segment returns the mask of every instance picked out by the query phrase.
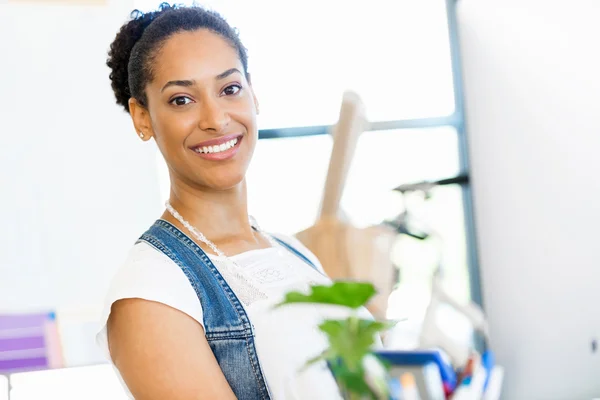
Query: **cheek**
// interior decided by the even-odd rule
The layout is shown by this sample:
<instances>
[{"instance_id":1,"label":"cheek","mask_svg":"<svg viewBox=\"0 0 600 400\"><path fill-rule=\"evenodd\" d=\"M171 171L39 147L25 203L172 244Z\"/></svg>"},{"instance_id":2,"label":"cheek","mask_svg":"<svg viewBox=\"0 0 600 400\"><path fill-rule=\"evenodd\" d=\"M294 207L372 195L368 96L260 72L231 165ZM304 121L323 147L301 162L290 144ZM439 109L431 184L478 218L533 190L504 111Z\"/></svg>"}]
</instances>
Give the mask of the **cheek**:
<instances>
[{"instance_id":1,"label":"cheek","mask_svg":"<svg viewBox=\"0 0 600 400\"><path fill-rule=\"evenodd\" d=\"M164 155L164 151L171 153L182 148L182 144L186 137L195 125L195 121L190 115L186 115L183 113L176 115L167 112L163 112L157 114L153 124L154 133L156 138L157 144L163 153Z\"/></svg>"},{"instance_id":2,"label":"cheek","mask_svg":"<svg viewBox=\"0 0 600 400\"><path fill-rule=\"evenodd\" d=\"M172 125L164 124L161 126L157 126L155 133L155 140L158 148L168 164L173 165L181 164L183 157L184 159L183 136L177 132Z\"/></svg>"},{"instance_id":3,"label":"cheek","mask_svg":"<svg viewBox=\"0 0 600 400\"><path fill-rule=\"evenodd\" d=\"M247 139L252 152L256 146L258 141L258 134L257 123L255 114L251 113L253 114L248 114L247 119L245 124L247 129Z\"/></svg>"},{"instance_id":4,"label":"cheek","mask_svg":"<svg viewBox=\"0 0 600 400\"><path fill-rule=\"evenodd\" d=\"M253 109L254 105L252 104L243 114L241 117L248 131L249 136L257 136L258 132L257 122L257 118L256 114Z\"/></svg>"},{"instance_id":5,"label":"cheek","mask_svg":"<svg viewBox=\"0 0 600 400\"><path fill-rule=\"evenodd\" d=\"M157 134L161 134L172 137L182 137L194 129L198 123L197 113L191 112L174 112L167 109L163 109L157 115L156 122Z\"/></svg>"}]
</instances>

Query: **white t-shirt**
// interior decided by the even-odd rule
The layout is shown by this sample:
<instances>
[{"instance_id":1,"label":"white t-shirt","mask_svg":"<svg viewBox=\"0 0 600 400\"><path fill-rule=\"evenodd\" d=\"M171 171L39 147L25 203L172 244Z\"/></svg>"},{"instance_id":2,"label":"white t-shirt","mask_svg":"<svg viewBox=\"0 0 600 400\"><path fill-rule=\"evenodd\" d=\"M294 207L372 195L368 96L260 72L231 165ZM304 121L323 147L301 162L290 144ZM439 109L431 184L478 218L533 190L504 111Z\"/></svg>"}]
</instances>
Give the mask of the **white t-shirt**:
<instances>
[{"instance_id":1,"label":"white t-shirt","mask_svg":"<svg viewBox=\"0 0 600 400\"><path fill-rule=\"evenodd\" d=\"M318 272L292 252L279 245L271 248L248 251L231 257L236 262L253 285L267 295L267 299L260 299L245 307L255 329L255 347L272 397L277 400L286 399L341 399L336 384L325 363L314 365L300 372L308 359L321 354L328 344L326 337L317 327L326 318L346 318L350 312L343 307L307 304L289 306L273 309L273 305L279 302L289 290L306 291L307 283L330 284L330 279ZM138 243L132 249L126 261L113 279L106 300L101 322L103 327L97 335L97 342L110 361L106 325L112 304L118 300L128 298L139 298L162 303L186 313L203 325L203 310L196 293L182 270L166 255L145 243ZM314 255L295 238L278 236L310 259L322 272L322 267ZM227 265L224 258L208 254L218 270ZM117 369L116 373L128 395L133 398ZM360 309L360 317L372 318L366 309Z\"/></svg>"}]
</instances>

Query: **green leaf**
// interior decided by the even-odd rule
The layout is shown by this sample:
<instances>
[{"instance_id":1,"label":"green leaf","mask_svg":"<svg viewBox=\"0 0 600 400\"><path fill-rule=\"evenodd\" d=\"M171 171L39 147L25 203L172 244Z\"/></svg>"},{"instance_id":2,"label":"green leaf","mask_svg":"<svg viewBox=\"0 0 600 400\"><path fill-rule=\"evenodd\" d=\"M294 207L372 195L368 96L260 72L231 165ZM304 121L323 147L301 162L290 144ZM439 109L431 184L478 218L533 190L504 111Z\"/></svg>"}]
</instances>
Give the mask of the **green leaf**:
<instances>
[{"instance_id":1,"label":"green leaf","mask_svg":"<svg viewBox=\"0 0 600 400\"><path fill-rule=\"evenodd\" d=\"M359 334L364 336L373 338L376 333L387 330L393 327L396 323L374 321L361 319L359 323Z\"/></svg>"},{"instance_id":2,"label":"green leaf","mask_svg":"<svg viewBox=\"0 0 600 400\"><path fill-rule=\"evenodd\" d=\"M342 391L351 392L363 399L365 395L369 398L375 399L374 394L366 383L364 377L364 371L360 368L354 371L349 369L343 362L338 362L336 363L331 363L330 367Z\"/></svg>"},{"instance_id":3,"label":"green leaf","mask_svg":"<svg viewBox=\"0 0 600 400\"><path fill-rule=\"evenodd\" d=\"M312 358L308 360L304 366L299 371L303 371L312 365L321 361L329 359L331 357L330 352L329 350L325 350L319 355Z\"/></svg>"},{"instance_id":4,"label":"green leaf","mask_svg":"<svg viewBox=\"0 0 600 400\"><path fill-rule=\"evenodd\" d=\"M275 307L279 307L287 304L302 303L309 303L328 304L344 306L356 309L366 304L372 296L377 293L373 285L369 283L342 281L338 281L329 286L319 285L315 285L311 287L311 293L307 295L299 292L291 292L287 293L285 299Z\"/></svg>"},{"instance_id":5,"label":"green leaf","mask_svg":"<svg viewBox=\"0 0 600 400\"><path fill-rule=\"evenodd\" d=\"M371 349L375 342L375 337L376 333L387 328L389 326L385 323L370 320L360 319L352 316L345 320L327 320L319 325L319 329L327 335L330 346L330 352L331 356L341 359L343 363L347 365L350 370L359 370L362 359L365 355L370 353Z\"/></svg>"},{"instance_id":6,"label":"green leaf","mask_svg":"<svg viewBox=\"0 0 600 400\"><path fill-rule=\"evenodd\" d=\"M356 338L349 326L347 320L328 320L319 325L320 330L327 334L332 354L342 359L345 364L352 370L356 370L360 364L360 360L366 349L356 347Z\"/></svg>"},{"instance_id":7,"label":"green leaf","mask_svg":"<svg viewBox=\"0 0 600 400\"><path fill-rule=\"evenodd\" d=\"M331 338L335 338L341 336L346 328L346 320L326 320L319 325L319 329L327 334Z\"/></svg>"},{"instance_id":8,"label":"green leaf","mask_svg":"<svg viewBox=\"0 0 600 400\"><path fill-rule=\"evenodd\" d=\"M325 320L319 325L319 329L328 337L329 347L320 355L309 360L305 367L323 360L327 361L336 380L342 391L365 398L376 398L375 394L365 381L365 374L363 362L365 356L371 354L377 333L392 327L394 323L382 322L358 318L355 311L349 318L341 320ZM336 305L348 307L355 310L368 302L376 292L373 286L369 283L338 281L329 286L316 285L311 287L310 293L292 292L288 293L283 301L275 307L279 307L287 304L302 303L310 303Z\"/></svg>"}]
</instances>

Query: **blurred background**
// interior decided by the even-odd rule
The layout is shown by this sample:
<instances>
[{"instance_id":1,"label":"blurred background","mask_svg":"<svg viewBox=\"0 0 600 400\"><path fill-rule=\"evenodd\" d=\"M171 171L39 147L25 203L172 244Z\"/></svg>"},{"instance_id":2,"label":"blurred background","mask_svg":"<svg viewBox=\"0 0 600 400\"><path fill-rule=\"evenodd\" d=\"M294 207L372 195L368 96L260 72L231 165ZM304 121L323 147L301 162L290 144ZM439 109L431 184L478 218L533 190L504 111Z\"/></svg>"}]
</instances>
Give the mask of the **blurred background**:
<instances>
[{"instance_id":1,"label":"blurred background","mask_svg":"<svg viewBox=\"0 0 600 400\"><path fill-rule=\"evenodd\" d=\"M600 332L600 272L596 265L600 191L595 172L599 169L600 61L598 53L600 5L597 1L373 0L369 1L313 0L212 0L199 3L221 12L238 31L249 52L249 70L261 105L260 140L248 175L250 211L267 231L293 234L311 226L317 217L332 146L329 127L336 122L344 90L355 90L364 102L369 125L359 140L341 205L354 226L366 227L409 214L411 234L399 233L391 254L397 273L386 316L403 320L388 339L392 348L412 348L430 298L432 274L441 261L448 290L457 300L482 305L490 322L490 345L507 372L503 399L589 399L600 395L600 358L595 344ZM109 44L134 7L146 12L159 6L156 0L0 0L0 189L0 342L0 400L11 399L123 399L120 386L94 343L99 315L110 280L138 236L159 216L168 193L168 174L154 143L139 143L128 115L115 104L105 63ZM449 311L439 316L448 333L462 339L470 329L460 317ZM399 192L398 185L458 177L458 183L435 186L427 191ZM43 338L23 351L9 347L16 333ZM419 231L435 232L435 239L419 239Z\"/></svg>"}]
</instances>

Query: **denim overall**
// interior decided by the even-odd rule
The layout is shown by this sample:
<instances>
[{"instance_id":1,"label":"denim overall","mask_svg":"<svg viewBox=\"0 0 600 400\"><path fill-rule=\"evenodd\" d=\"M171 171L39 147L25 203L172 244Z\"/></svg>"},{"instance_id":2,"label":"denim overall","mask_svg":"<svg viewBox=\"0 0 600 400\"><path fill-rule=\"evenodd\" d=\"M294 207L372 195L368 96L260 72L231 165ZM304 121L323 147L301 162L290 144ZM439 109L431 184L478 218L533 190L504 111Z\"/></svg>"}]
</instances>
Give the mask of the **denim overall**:
<instances>
[{"instance_id":1,"label":"denim overall","mask_svg":"<svg viewBox=\"0 0 600 400\"><path fill-rule=\"evenodd\" d=\"M256 352L253 327L242 304L204 251L193 241L175 226L164 220L159 220L137 241L147 243L172 259L184 272L195 291L202 305L205 335L225 377L237 398L241 400L259 400L271 398ZM273 238L279 243L318 271L317 267L305 256L288 244L277 238Z\"/></svg>"}]
</instances>

